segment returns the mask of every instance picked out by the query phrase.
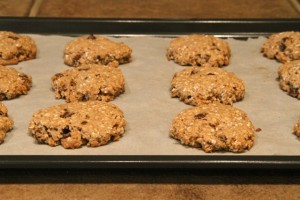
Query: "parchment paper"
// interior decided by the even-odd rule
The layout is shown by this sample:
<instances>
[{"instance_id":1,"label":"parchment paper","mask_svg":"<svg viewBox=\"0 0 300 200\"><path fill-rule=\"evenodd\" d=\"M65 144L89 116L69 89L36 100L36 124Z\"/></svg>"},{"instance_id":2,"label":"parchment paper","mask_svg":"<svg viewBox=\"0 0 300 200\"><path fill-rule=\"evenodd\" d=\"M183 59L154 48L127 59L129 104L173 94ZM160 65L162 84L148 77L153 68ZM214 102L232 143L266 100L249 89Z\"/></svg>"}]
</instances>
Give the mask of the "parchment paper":
<instances>
[{"instance_id":1,"label":"parchment paper","mask_svg":"<svg viewBox=\"0 0 300 200\"><path fill-rule=\"evenodd\" d=\"M72 150L65 149L60 146L56 147L36 143L34 138L28 134L28 125L33 113L42 108L57 104L64 103L64 100L58 100L54 98L54 93L51 88L50 79L52 75L70 68L63 63L63 49L65 44L74 38L65 36L45 35L31 35L37 43L38 49L37 59L20 63L13 67L33 76L33 86L28 94L12 100L3 101L9 110L9 114L15 122L14 129L8 133L4 143L0 147L0 155L241 155L228 152L220 152L208 154L199 149L181 145L175 140L169 137L169 127L173 118L182 110L190 107L177 99L170 97L170 83L174 73L185 68L167 60L165 55L170 38L152 37L148 36L112 38L112 40L126 42L133 50L133 59L131 63L120 66L126 80L126 92L111 102L123 109L128 124L124 136L118 141L96 148L84 147ZM299 117L300 103L297 99L289 96L279 88L277 77L277 70L280 63L263 57L260 51L260 47L267 38L262 37L257 39L249 39L245 41L228 39L232 52L232 57L229 65L223 69L234 72L245 82L246 90L246 95L243 101L234 104L234 106L245 111L256 127L263 130L256 133L255 143L252 149L242 154L243 155L300 155L300 142L292 132L293 127Z\"/></svg>"}]
</instances>

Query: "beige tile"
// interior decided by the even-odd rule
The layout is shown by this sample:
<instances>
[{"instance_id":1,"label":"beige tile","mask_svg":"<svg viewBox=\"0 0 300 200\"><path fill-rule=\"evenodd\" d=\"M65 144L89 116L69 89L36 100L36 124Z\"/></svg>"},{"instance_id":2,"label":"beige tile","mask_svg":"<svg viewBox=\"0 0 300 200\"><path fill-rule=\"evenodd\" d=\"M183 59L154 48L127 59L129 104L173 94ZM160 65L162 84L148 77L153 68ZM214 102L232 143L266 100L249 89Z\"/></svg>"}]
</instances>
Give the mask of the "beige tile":
<instances>
[{"instance_id":1,"label":"beige tile","mask_svg":"<svg viewBox=\"0 0 300 200\"><path fill-rule=\"evenodd\" d=\"M0 3L0 16L28 16L30 12L31 7L34 1L35 0L1 0Z\"/></svg>"},{"instance_id":2,"label":"beige tile","mask_svg":"<svg viewBox=\"0 0 300 200\"><path fill-rule=\"evenodd\" d=\"M37 16L46 17L86 17L109 18L299 18L300 14L294 6L289 0L209 0L211 1L203 0L153 0L149 1L131 0L120 0L116 1L98 0L68 0L67 2L62 0L43 0Z\"/></svg>"}]
</instances>

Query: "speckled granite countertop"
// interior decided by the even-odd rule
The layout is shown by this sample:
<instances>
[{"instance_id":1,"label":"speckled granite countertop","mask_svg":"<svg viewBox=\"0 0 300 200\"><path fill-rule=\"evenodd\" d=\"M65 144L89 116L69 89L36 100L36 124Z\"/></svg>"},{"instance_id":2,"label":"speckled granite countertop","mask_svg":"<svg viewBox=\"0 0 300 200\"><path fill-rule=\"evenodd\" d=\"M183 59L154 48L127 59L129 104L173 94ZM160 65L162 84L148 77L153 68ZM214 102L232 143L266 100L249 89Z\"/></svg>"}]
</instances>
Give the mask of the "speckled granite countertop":
<instances>
[{"instance_id":1,"label":"speckled granite countertop","mask_svg":"<svg viewBox=\"0 0 300 200\"><path fill-rule=\"evenodd\" d=\"M259 171L245 170L241 171L199 170L104 170L71 170L63 169L61 170L0 170L0 193L1 199L28 199L32 200L39 199L246 199L300 199L300 176L298 171ZM299 0L213 0L209 1L203 0L161 0L154 1L124 0L116 1L94 0L70 0L66 1L60 0L0 0L0 16L59 17L110 18L182 18L186 19L199 18L264 18L268 19L275 18L300 18Z\"/></svg>"}]
</instances>

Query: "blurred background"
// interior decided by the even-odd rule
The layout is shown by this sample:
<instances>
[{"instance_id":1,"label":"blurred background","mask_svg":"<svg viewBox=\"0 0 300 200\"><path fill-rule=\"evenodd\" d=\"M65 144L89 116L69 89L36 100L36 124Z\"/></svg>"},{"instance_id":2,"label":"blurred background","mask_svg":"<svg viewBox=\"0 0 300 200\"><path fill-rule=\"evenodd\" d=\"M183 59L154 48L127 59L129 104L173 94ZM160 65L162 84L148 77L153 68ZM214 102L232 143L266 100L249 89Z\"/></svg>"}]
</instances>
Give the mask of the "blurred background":
<instances>
[{"instance_id":1,"label":"blurred background","mask_svg":"<svg viewBox=\"0 0 300 200\"><path fill-rule=\"evenodd\" d=\"M69 17L98 18L181 18L185 19L200 18L300 18L300 0L146 0L142 1L138 0L70 0L67 1L63 0L0 0L0 16L45 17Z\"/></svg>"}]
</instances>

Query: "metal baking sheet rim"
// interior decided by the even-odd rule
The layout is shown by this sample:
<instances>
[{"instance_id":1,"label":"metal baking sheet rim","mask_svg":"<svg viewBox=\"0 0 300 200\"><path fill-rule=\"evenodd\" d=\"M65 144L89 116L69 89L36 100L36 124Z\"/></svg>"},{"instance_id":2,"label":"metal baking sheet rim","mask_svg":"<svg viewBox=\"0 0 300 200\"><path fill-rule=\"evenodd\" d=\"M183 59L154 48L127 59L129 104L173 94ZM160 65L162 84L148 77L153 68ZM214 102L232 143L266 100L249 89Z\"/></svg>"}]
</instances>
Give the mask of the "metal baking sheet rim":
<instances>
[{"instance_id":1,"label":"metal baking sheet rim","mask_svg":"<svg viewBox=\"0 0 300 200\"><path fill-rule=\"evenodd\" d=\"M299 169L300 165L300 156L208 156L154 156L131 156L125 155L127 156L0 156L0 169L22 169L20 168L34 169L38 168L45 169L49 169L71 168L75 169L88 168L105 168L109 169L144 168L152 169L161 168L184 169L194 168L209 169Z\"/></svg>"},{"instance_id":2,"label":"metal baking sheet rim","mask_svg":"<svg viewBox=\"0 0 300 200\"><path fill-rule=\"evenodd\" d=\"M174 36L196 32L208 34L213 34L220 37L249 37L266 36L272 33L291 30L296 31L300 31L300 19L257 19L221 20L217 19L205 20L194 19L190 20L182 20L158 19L154 20L144 19L87 19L45 18L2 17L1 17L0 18L0 29L5 30L9 30L21 33L58 34L72 34L99 33L118 36L126 35L133 36L149 35ZM72 168L76 169L85 168L114 168L118 169L123 168L198 168L225 169L300 169L300 156L278 156L274 155L258 156L242 156L238 155L230 156L159 156L131 156L129 155L123 156L50 156L16 155L12 156L7 155L5 156L0 156L0 169L43 168L51 168L55 169L64 168ZM100 25L105 25L105 28L101 27Z\"/></svg>"}]
</instances>

